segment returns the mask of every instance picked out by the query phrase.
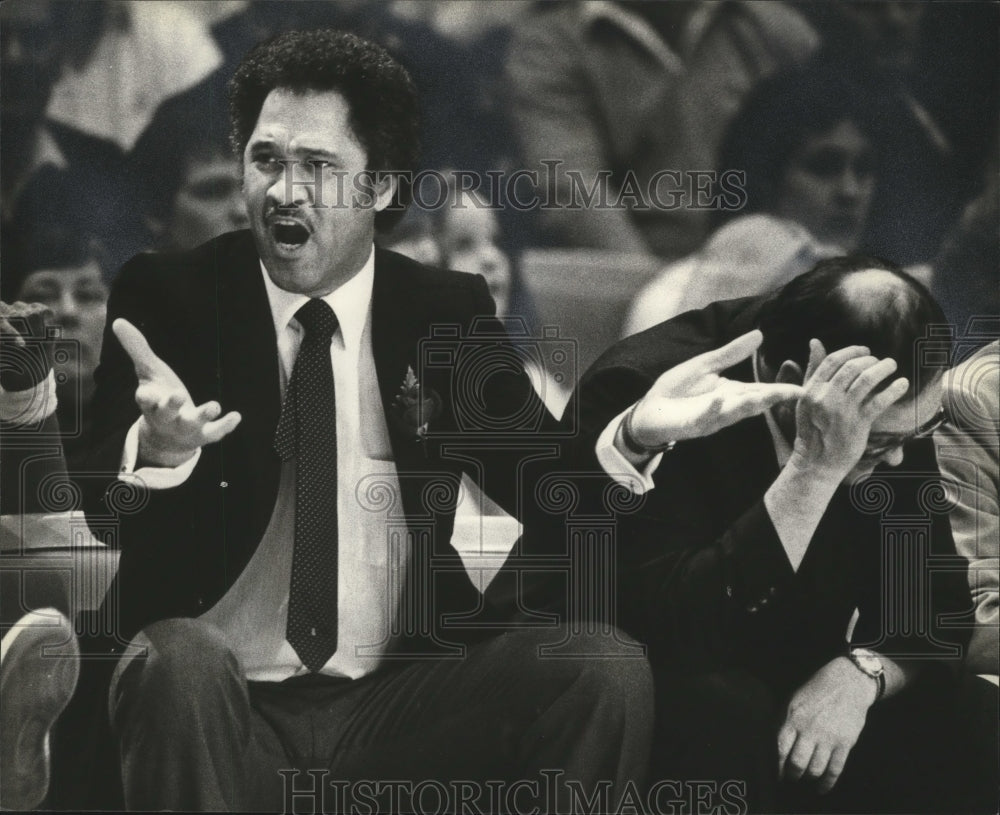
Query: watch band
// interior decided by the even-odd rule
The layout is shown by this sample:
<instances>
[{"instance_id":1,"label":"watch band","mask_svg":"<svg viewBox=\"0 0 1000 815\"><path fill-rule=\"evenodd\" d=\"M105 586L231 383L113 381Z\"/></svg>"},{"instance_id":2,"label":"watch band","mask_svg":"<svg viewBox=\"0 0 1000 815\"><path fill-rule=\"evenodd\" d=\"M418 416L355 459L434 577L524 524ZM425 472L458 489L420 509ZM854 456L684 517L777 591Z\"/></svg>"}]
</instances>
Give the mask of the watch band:
<instances>
[{"instance_id":1,"label":"watch band","mask_svg":"<svg viewBox=\"0 0 1000 815\"><path fill-rule=\"evenodd\" d=\"M858 670L875 680L877 688L876 696L874 702L878 702L884 694L886 687L886 682L884 670L880 658L875 654L865 649L850 649L848 653L848 657ZM867 659L877 663L877 668L870 667L864 663Z\"/></svg>"},{"instance_id":2,"label":"watch band","mask_svg":"<svg viewBox=\"0 0 1000 815\"><path fill-rule=\"evenodd\" d=\"M671 450L675 447L677 441L671 440L665 444L653 447L648 447L640 443L635 437L632 428L632 418L639 402L635 402L624 417L622 424L622 439L627 449L635 455L648 456Z\"/></svg>"}]
</instances>

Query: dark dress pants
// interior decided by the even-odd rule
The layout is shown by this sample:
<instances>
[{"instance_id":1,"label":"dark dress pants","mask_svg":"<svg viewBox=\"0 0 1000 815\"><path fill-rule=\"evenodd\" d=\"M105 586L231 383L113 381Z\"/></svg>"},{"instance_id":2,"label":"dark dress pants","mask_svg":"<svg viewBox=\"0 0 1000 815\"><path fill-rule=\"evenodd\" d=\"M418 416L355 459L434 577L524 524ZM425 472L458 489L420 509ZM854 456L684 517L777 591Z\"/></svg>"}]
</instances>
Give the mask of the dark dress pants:
<instances>
[{"instance_id":1,"label":"dark dress pants","mask_svg":"<svg viewBox=\"0 0 1000 815\"><path fill-rule=\"evenodd\" d=\"M779 782L777 772L777 734L784 716L788 696L745 670L681 676L656 673L657 724L651 753L650 785L665 779L680 783L661 786L660 809L666 812L670 801L695 799L752 813L939 813L951 815L998 812L998 688L979 677L970 676L957 683L942 674L921 681L870 709L865 726L834 789L826 795L816 794L814 781Z\"/></svg>"},{"instance_id":2,"label":"dark dress pants","mask_svg":"<svg viewBox=\"0 0 1000 815\"><path fill-rule=\"evenodd\" d=\"M517 631L471 647L462 659L423 660L383 669L355 681L309 674L280 683L247 681L238 661L216 628L194 619L172 619L150 625L134 641L147 647L146 656L126 656L119 665L109 695L112 724L119 745L127 808L144 809L319 812L351 809L346 794L373 794L362 782L399 781L396 800L379 798L379 808L444 810L437 802L441 792L471 796L487 779L505 783L498 799L486 793L475 802L481 811L523 809L546 788L545 771L561 771L557 781L577 781L587 796L602 784L619 797L628 782L643 782L652 728L652 686L648 665L627 643L618 657L607 658L608 638L578 638L578 644L596 655L561 658L538 655L539 644L554 642L553 632ZM548 811L573 809L566 789ZM478 784L456 793L455 780ZM517 780L538 785L511 789ZM421 800L407 800L414 790Z\"/></svg>"}]
</instances>

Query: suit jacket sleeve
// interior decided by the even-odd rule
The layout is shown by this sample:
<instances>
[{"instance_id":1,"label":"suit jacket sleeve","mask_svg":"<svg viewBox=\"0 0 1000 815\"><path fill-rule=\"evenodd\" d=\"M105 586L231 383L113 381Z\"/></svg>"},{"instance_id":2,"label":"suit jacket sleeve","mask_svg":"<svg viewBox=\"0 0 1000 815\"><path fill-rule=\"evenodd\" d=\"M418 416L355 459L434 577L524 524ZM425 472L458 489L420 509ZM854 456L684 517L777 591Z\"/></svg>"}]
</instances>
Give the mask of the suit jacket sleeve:
<instances>
[{"instance_id":1,"label":"suit jacket sleeve","mask_svg":"<svg viewBox=\"0 0 1000 815\"><path fill-rule=\"evenodd\" d=\"M85 511L93 529L117 528L119 533L105 540L110 545L129 544L143 536L128 534L140 508L143 525L156 524L154 517L161 511L174 527L178 518L191 513L176 514L184 504L185 493L194 488L189 484L163 491L148 490L136 481L125 482L118 479L126 434L141 413L134 399L138 382L133 363L112 331L112 324L119 318L126 318L143 333L154 352L168 363L193 353L185 343L183 308L184 295L170 285L170 268L161 268L162 260L154 255L140 255L127 262L117 277L109 299L100 365L95 373L96 388L92 408L94 419L87 447L80 461L74 463L74 477L81 489ZM197 383L185 382L195 399L199 398Z\"/></svg>"},{"instance_id":2,"label":"suit jacket sleeve","mask_svg":"<svg viewBox=\"0 0 1000 815\"><path fill-rule=\"evenodd\" d=\"M773 449L743 451L745 428L737 427L709 438L682 442L664 458L654 477L656 487L645 495L639 507L619 514L615 521L618 623L639 638L677 657L698 664L718 665L729 661L746 638L745 630L760 624L758 610L781 594L795 577L763 502L763 493L734 496L723 494L713 469L739 467L739 456L773 455ZM602 357L584 377L574 398L579 406L582 451L593 458L589 468L596 468L595 441L611 419L644 395L660 373L702 352L721 345L744 331L743 316L751 300L741 300L723 309L716 307L689 313L623 341Z\"/></svg>"}]
</instances>

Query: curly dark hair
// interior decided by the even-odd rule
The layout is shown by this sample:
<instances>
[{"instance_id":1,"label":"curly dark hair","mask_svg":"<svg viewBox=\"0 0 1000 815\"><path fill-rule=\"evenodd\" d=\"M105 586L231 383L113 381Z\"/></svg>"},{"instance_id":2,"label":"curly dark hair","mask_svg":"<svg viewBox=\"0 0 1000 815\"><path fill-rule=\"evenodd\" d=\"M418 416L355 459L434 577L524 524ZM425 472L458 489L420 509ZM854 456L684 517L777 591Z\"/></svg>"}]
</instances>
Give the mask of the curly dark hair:
<instances>
[{"instance_id":1,"label":"curly dark hair","mask_svg":"<svg viewBox=\"0 0 1000 815\"><path fill-rule=\"evenodd\" d=\"M266 98L273 89L280 88L295 91L337 91L347 102L351 129L366 152L369 171L397 173L398 188L395 198L386 209L376 214L375 225L381 231L387 230L401 218L411 199L409 177L415 168L419 151L419 107L417 90L407 70L382 47L349 32L330 29L285 32L256 46L245 56L228 85L232 144L240 160Z\"/></svg>"}]
</instances>

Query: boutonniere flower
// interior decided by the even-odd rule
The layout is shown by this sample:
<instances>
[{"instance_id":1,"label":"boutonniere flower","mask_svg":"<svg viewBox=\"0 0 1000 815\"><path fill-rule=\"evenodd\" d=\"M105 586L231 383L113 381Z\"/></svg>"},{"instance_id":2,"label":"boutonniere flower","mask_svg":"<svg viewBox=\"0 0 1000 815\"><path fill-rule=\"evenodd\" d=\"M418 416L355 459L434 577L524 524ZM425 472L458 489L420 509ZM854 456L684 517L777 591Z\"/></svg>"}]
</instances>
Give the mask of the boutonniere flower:
<instances>
[{"instance_id":1,"label":"boutonniere flower","mask_svg":"<svg viewBox=\"0 0 1000 815\"><path fill-rule=\"evenodd\" d=\"M426 436L430 423L440 415L442 407L441 397L432 389L422 386L415 374L412 367L408 366L400 391L396 396L393 403L391 413L399 430L417 442L423 441Z\"/></svg>"}]
</instances>

